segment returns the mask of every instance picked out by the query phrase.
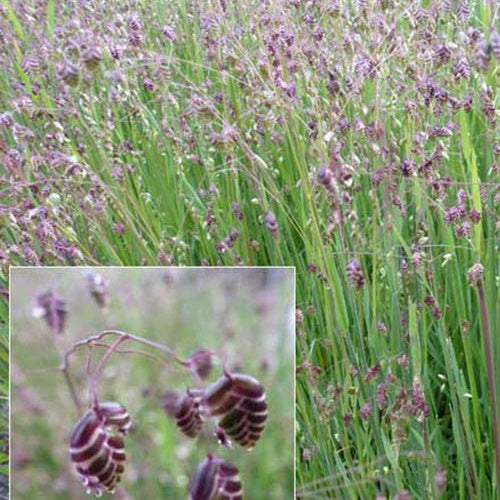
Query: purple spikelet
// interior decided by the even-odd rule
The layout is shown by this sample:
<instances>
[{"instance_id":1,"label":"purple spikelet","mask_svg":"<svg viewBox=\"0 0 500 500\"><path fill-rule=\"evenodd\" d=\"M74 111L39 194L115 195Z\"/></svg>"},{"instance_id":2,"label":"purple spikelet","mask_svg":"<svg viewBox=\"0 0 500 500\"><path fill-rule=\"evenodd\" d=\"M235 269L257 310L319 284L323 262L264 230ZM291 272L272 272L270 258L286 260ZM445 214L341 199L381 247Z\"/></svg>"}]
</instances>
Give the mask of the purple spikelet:
<instances>
[{"instance_id":1,"label":"purple spikelet","mask_svg":"<svg viewBox=\"0 0 500 500\"><path fill-rule=\"evenodd\" d=\"M267 416L267 405L265 391L261 384L255 378L239 373L227 373L213 384L206 388L203 403L211 416L219 417L219 427L231 438L240 445L249 450L253 448L263 432Z\"/></svg>"},{"instance_id":2,"label":"purple spikelet","mask_svg":"<svg viewBox=\"0 0 500 500\"><path fill-rule=\"evenodd\" d=\"M70 441L70 451L71 459L76 468L77 474L88 492L100 496L106 492L113 493L117 484L121 480L126 459L123 436L126 436L132 423L127 411L121 404L114 402L105 402L87 411L77 423L72 433Z\"/></svg>"},{"instance_id":3,"label":"purple spikelet","mask_svg":"<svg viewBox=\"0 0 500 500\"><path fill-rule=\"evenodd\" d=\"M491 50L495 57L498 62L500 62L500 36L497 31L493 29L490 34L490 42Z\"/></svg>"},{"instance_id":4,"label":"purple spikelet","mask_svg":"<svg viewBox=\"0 0 500 500\"><path fill-rule=\"evenodd\" d=\"M360 290L363 286L365 282L365 278L362 271L361 266L357 258L353 258L348 262L347 267L347 276L348 278L354 286L356 290Z\"/></svg>"},{"instance_id":5,"label":"purple spikelet","mask_svg":"<svg viewBox=\"0 0 500 500\"><path fill-rule=\"evenodd\" d=\"M45 319L52 332L56 334L62 334L64 330L67 314L67 305L65 300L58 296L53 291L49 291L36 296L36 315L39 315Z\"/></svg>"},{"instance_id":6,"label":"purple spikelet","mask_svg":"<svg viewBox=\"0 0 500 500\"><path fill-rule=\"evenodd\" d=\"M359 415L362 421L363 420L367 420L370 416L372 413L372 407L371 403L366 403L359 411Z\"/></svg>"},{"instance_id":7,"label":"purple spikelet","mask_svg":"<svg viewBox=\"0 0 500 500\"><path fill-rule=\"evenodd\" d=\"M221 461L218 473L218 481L219 495L221 500L242 500L242 488L237 467L227 461Z\"/></svg>"},{"instance_id":8,"label":"purple spikelet","mask_svg":"<svg viewBox=\"0 0 500 500\"><path fill-rule=\"evenodd\" d=\"M68 61L65 61L60 68L58 74L61 79L67 84L71 86L74 86L78 83L80 75L80 70L78 66Z\"/></svg>"},{"instance_id":9,"label":"purple spikelet","mask_svg":"<svg viewBox=\"0 0 500 500\"><path fill-rule=\"evenodd\" d=\"M279 229L277 220L275 214L271 211L269 210L266 214L265 219L266 225L271 234L274 239L278 239L279 237Z\"/></svg>"},{"instance_id":10,"label":"purple spikelet","mask_svg":"<svg viewBox=\"0 0 500 500\"><path fill-rule=\"evenodd\" d=\"M475 65L479 70L484 72L487 71L491 58L491 47L489 43L482 37L476 42L474 49L473 60Z\"/></svg>"},{"instance_id":11,"label":"purple spikelet","mask_svg":"<svg viewBox=\"0 0 500 500\"><path fill-rule=\"evenodd\" d=\"M190 482L189 491L189 500L210 500L214 498L217 493L217 477L219 466L218 460L210 454L197 468Z\"/></svg>"},{"instance_id":12,"label":"purple spikelet","mask_svg":"<svg viewBox=\"0 0 500 500\"><path fill-rule=\"evenodd\" d=\"M92 70L96 68L102 59L102 51L99 47L95 45L91 45L81 53L81 59L82 61L88 69Z\"/></svg>"},{"instance_id":13,"label":"purple spikelet","mask_svg":"<svg viewBox=\"0 0 500 500\"><path fill-rule=\"evenodd\" d=\"M167 391L162 397L164 408L168 415L176 419L176 423L180 430L187 436L193 438L199 434L203 425L203 420L201 416L200 409L201 394L199 391L189 390L184 393L179 393L175 391Z\"/></svg>"},{"instance_id":14,"label":"purple spikelet","mask_svg":"<svg viewBox=\"0 0 500 500\"><path fill-rule=\"evenodd\" d=\"M470 285L476 285L481 282L484 273L484 269L481 263L475 263L467 272L467 280Z\"/></svg>"}]
</instances>

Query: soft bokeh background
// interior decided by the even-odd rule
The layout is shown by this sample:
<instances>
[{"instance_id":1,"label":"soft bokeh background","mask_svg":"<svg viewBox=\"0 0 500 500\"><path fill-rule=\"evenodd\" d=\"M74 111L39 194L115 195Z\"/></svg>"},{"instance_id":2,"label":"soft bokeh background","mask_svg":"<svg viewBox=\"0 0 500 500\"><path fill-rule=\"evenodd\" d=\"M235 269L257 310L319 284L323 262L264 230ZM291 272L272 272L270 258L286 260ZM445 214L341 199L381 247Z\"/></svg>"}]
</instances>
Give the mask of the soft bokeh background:
<instances>
[{"instance_id":1,"label":"soft bokeh background","mask_svg":"<svg viewBox=\"0 0 500 500\"><path fill-rule=\"evenodd\" d=\"M90 294L81 268L12 268L11 296L12 398L12 500L50 498L55 500L88 498L69 464L68 441L72 428L79 417L58 367L59 355L47 324L32 314L35 295L50 289L67 300L69 309L65 333L57 339L60 348L66 350L73 342L105 329L119 329L167 344L184 358L200 347L214 349L227 355L228 365L256 377L265 386L270 410L268 424L261 439L250 454L236 447L225 451L208 436L197 441L184 437L177 429L174 421L166 417L157 398L167 389L191 387L194 381L174 365L167 366L138 355L114 354L99 383L101 400L118 400L127 407L135 423L126 445L128 459L122 488L117 498L158 498L185 499L190 475L209 450L232 461L239 467L246 498L250 500L285 500L293 497L294 386L294 270L290 268L275 269L209 268L95 268L110 284L110 302L106 310L100 309ZM86 401L85 371L85 349L72 358L70 371L82 400ZM220 377L222 366L216 365L210 380ZM94 360L105 351L97 348L92 351ZM124 347L136 348L132 343Z\"/></svg>"}]
</instances>

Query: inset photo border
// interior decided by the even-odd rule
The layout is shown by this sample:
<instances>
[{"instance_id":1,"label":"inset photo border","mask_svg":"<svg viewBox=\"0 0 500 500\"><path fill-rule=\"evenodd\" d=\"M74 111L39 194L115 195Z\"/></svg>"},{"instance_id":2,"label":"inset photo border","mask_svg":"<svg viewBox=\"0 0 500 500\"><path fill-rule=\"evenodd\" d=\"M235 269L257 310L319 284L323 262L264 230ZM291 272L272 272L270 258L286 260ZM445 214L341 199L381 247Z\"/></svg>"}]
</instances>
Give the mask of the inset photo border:
<instances>
[{"instance_id":1,"label":"inset photo border","mask_svg":"<svg viewBox=\"0 0 500 500\"><path fill-rule=\"evenodd\" d=\"M12 500L40 498L40 491L50 492L51 500L88 499L88 493L118 498L148 498L197 499L214 498L281 500L294 497L295 331L295 269L291 267L182 267L10 267L10 368L11 372L10 483Z\"/></svg>"}]
</instances>

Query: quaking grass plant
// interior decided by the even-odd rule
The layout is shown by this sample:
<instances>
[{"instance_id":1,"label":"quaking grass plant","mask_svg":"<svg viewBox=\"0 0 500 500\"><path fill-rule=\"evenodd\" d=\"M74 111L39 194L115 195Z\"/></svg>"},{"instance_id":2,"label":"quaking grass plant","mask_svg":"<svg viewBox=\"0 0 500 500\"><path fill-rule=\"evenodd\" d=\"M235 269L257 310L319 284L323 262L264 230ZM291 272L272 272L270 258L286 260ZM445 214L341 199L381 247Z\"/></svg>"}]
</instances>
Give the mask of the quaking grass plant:
<instances>
[{"instance_id":1,"label":"quaking grass plant","mask_svg":"<svg viewBox=\"0 0 500 500\"><path fill-rule=\"evenodd\" d=\"M192 373L197 383L201 383L211 370L206 356L201 356L199 350L189 360L182 360L167 346L128 333L116 331L105 331L75 343L64 355L61 367L76 405L81 413L82 406L72 384L68 369L71 355L81 349L87 349L87 360L89 401L87 408L73 429L70 441L70 455L78 475L87 492L99 496L105 493L114 493L125 469L126 459L124 439L133 423L126 408L117 402L102 402L99 397L97 387L100 375L113 354L120 354L122 344L133 342L152 347ZM206 388L199 386L182 393L167 392L165 407L168 414L175 418L180 431L191 438L196 437L201 431L205 421L213 417L217 419L217 426L213 436L226 447L231 447L231 439L249 452L260 438L267 418L267 405L264 389L256 379L245 374L228 372L224 367L224 375ZM189 500L242 500L243 494L237 468L231 463L212 454L210 450L205 461L200 464L192 476L189 488ZM92 349L98 347L107 349L96 365L92 367ZM107 345L105 339L111 335L117 338ZM151 355L136 350L135 354Z\"/></svg>"},{"instance_id":2,"label":"quaking grass plant","mask_svg":"<svg viewBox=\"0 0 500 500\"><path fill-rule=\"evenodd\" d=\"M493 441L496 417L489 401L490 386L499 386L500 347L494 334L491 342L492 372L486 367L477 291L467 285L467 270L478 261L484 267L484 302L491 332L498 332L499 121L498 116L499 20L496 2L435 0L221 2L220 0L159 2L86 2L85 7L48 1L45 10L29 2L4 2L1 96L6 108L2 116L4 190L1 199L4 224L0 246L5 285L9 263L65 263L216 265L295 265L297 272L297 484L300 497L357 499L390 497L492 499L499 496Z\"/></svg>"}]
</instances>

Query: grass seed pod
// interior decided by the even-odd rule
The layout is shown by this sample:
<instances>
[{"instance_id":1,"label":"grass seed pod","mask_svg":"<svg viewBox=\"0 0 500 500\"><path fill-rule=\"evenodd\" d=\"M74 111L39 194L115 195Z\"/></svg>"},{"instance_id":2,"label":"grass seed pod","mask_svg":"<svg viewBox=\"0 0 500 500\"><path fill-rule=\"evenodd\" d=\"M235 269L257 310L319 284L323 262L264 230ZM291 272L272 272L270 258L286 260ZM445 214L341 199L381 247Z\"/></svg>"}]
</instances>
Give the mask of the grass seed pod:
<instances>
[{"instance_id":1,"label":"grass seed pod","mask_svg":"<svg viewBox=\"0 0 500 500\"><path fill-rule=\"evenodd\" d=\"M88 271L85 276L87 283L88 288L90 293L100 308L104 308L108 305L109 301L109 283L102 275L98 274L93 271Z\"/></svg>"},{"instance_id":2,"label":"grass seed pod","mask_svg":"<svg viewBox=\"0 0 500 500\"><path fill-rule=\"evenodd\" d=\"M175 391L169 391L164 394L162 398L165 411L172 417L176 419L177 427L187 436L193 438L199 434L203 425L203 420L200 413L200 403L202 394L198 391L193 390L189 390L185 393L179 393Z\"/></svg>"},{"instance_id":3,"label":"grass seed pod","mask_svg":"<svg viewBox=\"0 0 500 500\"><path fill-rule=\"evenodd\" d=\"M229 437L248 450L252 449L262 434L267 417L267 403L264 388L256 379L244 374L237 373L233 374L226 374L205 390L204 403L210 415L220 417L219 425Z\"/></svg>"},{"instance_id":4,"label":"grass seed pod","mask_svg":"<svg viewBox=\"0 0 500 500\"><path fill-rule=\"evenodd\" d=\"M73 430L70 441L70 454L80 480L86 488L88 493L100 496L106 492L113 493L117 484L121 480L126 459L123 436L127 434L132 422L127 411L121 404L114 402L105 402L94 408L89 409L80 419Z\"/></svg>"}]
</instances>

